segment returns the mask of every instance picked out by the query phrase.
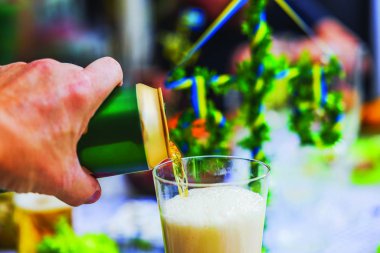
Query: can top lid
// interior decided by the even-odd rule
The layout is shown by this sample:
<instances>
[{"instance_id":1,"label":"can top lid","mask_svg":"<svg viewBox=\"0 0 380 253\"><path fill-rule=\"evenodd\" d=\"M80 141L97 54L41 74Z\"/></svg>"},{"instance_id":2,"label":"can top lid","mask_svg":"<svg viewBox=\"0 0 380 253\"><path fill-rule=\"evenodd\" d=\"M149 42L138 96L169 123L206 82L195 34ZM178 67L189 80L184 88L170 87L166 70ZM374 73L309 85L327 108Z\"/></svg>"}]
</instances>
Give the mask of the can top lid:
<instances>
[{"instance_id":1,"label":"can top lid","mask_svg":"<svg viewBox=\"0 0 380 253\"><path fill-rule=\"evenodd\" d=\"M136 93L143 138L147 162L150 169L151 169L161 162L169 157L169 134L162 93L160 88L156 89L140 83L136 85Z\"/></svg>"}]
</instances>

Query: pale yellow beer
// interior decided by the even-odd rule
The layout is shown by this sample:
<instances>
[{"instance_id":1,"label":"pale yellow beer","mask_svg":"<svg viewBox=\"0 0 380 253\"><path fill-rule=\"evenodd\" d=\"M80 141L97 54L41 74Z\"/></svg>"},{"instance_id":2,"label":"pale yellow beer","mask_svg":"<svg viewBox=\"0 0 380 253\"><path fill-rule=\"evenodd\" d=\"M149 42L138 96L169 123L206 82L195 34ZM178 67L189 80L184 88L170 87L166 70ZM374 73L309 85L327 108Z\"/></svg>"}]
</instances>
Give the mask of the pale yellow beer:
<instances>
[{"instance_id":1,"label":"pale yellow beer","mask_svg":"<svg viewBox=\"0 0 380 253\"><path fill-rule=\"evenodd\" d=\"M186 174L188 182L175 181L175 174L172 169L175 165L175 160L166 161L155 167L153 173L157 198L159 206L166 253L261 253L267 195L268 191L268 179L270 168L262 162L250 159L227 156L211 156L182 157L182 171ZM188 196L182 196L179 187L188 186Z\"/></svg>"},{"instance_id":2,"label":"pale yellow beer","mask_svg":"<svg viewBox=\"0 0 380 253\"><path fill-rule=\"evenodd\" d=\"M244 188L233 186L225 186L223 187L216 187L196 189L190 190L188 197L177 196L163 203L163 209L165 212L162 216L162 221L166 251L168 253L261 253L266 202L265 199L256 193Z\"/></svg>"},{"instance_id":3,"label":"pale yellow beer","mask_svg":"<svg viewBox=\"0 0 380 253\"><path fill-rule=\"evenodd\" d=\"M14 249L16 246L16 238L17 236L16 229L15 225L13 221L14 206L13 201L13 193L7 192L9 193L1 193L0 196L0 249Z\"/></svg>"},{"instance_id":4,"label":"pale yellow beer","mask_svg":"<svg viewBox=\"0 0 380 253\"><path fill-rule=\"evenodd\" d=\"M32 253L36 252L36 248L44 236L53 234L55 226L59 219L64 218L71 224L72 220L72 208L54 197L45 195L35 194L17 194L14 199L15 203L15 209L14 218L19 230L18 243L18 253Z\"/></svg>"}]
</instances>

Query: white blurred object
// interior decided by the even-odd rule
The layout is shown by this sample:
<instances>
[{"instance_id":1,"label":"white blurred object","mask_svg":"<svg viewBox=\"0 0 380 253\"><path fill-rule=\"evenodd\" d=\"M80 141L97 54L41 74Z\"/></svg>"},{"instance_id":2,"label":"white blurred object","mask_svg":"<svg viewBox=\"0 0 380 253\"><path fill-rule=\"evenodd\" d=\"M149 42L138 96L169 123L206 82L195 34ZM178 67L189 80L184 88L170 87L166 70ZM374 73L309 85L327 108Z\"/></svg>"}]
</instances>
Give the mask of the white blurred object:
<instances>
[{"instance_id":1,"label":"white blurred object","mask_svg":"<svg viewBox=\"0 0 380 253\"><path fill-rule=\"evenodd\" d=\"M129 185L126 184L125 180L123 175L117 175L119 176L115 176L103 178L99 178L98 180L101 186L102 192L102 197L126 196L128 196L130 192Z\"/></svg>"},{"instance_id":2,"label":"white blurred object","mask_svg":"<svg viewBox=\"0 0 380 253\"><path fill-rule=\"evenodd\" d=\"M139 239L150 242L155 246L162 246L163 244L160 216L158 208L157 202L153 200L131 200L126 203L117 210L115 215L110 220L106 228L107 233L113 238L126 240Z\"/></svg>"},{"instance_id":3,"label":"white blurred object","mask_svg":"<svg viewBox=\"0 0 380 253\"><path fill-rule=\"evenodd\" d=\"M374 94L371 94L374 98L380 96L380 48L379 44L380 40L380 1L376 0L372 0L371 3L372 16L371 14L372 23L371 21L372 27L372 42L374 49L373 48L374 59L373 80L374 87L371 92Z\"/></svg>"},{"instance_id":4,"label":"white blurred object","mask_svg":"<svg viewBox=\"0 0 380 253\"><path fill-rule=\"evenodd\" d=\"M357 116L358 111L354 109L346 116L344 124L344 137L342 142L332 149L321 150L311 147L300 147L298 137L286 128L287 120L286 113L270 111L266 115L272 127L271 141L266 144L264 149L271 159L271 200L267 212L267 229L265 235L265 244L271 252L282 253L342 253L375 252L376 247L379 243L380 233L380 209L379 186L355 186L350 183L350 173L352 166L352 158L347 152L357 135Z\"/></svg>"},{"instance_id":5,"label":"white blurred object","mask_svg":"<svg viewBox=\"0 0 380 253\"><path fill-rule=\"evenodd\" d=\"M120 11L121 19L121 38L123 59L128 67L128 71L134 72L134 70L142 69L150 64L153 57L153 41L152 18L152 5L151 0L127 0L123 1L120 1L121 5Z\"/></svg>"},{"instance_id":6,"label":"white blurred object","mask_svg":"<svg viewBox=\"0 0 380 253\"><path fill-rule=\"evenodd\" d=\"M46 195L34 193L26 193L22 194L15 194L14 197L14 202L16 206L16 207L31 211L45 211L61 209L72 208L71 207L53 196Z\"/></svg>"}]
</instances>

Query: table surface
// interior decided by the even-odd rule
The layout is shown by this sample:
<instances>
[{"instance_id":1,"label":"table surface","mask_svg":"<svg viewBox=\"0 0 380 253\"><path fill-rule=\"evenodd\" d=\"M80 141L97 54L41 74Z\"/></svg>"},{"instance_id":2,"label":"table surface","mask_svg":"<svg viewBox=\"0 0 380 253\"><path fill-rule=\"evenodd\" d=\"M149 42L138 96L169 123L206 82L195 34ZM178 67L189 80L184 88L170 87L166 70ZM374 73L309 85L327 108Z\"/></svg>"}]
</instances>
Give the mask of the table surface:
<instances>
[{"instance_id":1,"label":"table surface","mask_svg":"<svg viewBox=\"0 0 380 253\"><path fill-rule=\"evenodd\" d=\"M271 161L271 176L270 180L271 196L267 211L267 221L263 244L273 253L375 253L380 241L380 185L366 186L353 185L349 179L350 172L352 168L352 161L347 153L336 163L326 163L320 154L316 154L309 150L298 150L291 144L293 140L287 140L283 133L279 133L281 137L274 137L279 143L272 143L276 148L268 147L269 150L287 150L286 153L269 154L276 158ZM143 197L136 195L125 180L124 175L107 178L101 179L103 193L101 199L97 203L73 208L74 228L78 234L99 232L106 233L123 245L122 252L135 253L164 253L160 224L159 211L153 196L149 197ZM149 241L154 248L150 251L139 251L130 247L128 241L132 238L137 238ZM303 161L305 157L315 157L310 161ZM243 156L247 155L238 150L236 155Z\"/></svg>"},{"instance_id":2,"label":"table surface","mask_svg":"<svg viewBox=\"0 0 380 253\"><path fill-rule=\"evenodd\" d=\"M377 247L380 243L380 186L357 186L344 182L338 183L334 180L326 180L322 183L313 179L302 184L299 182L292 187L286 184L281 187L279 183L272 191L272 196L267 212L267 225L264 242L273 253L335 253L339 252L350 253L366 253L375 252ZM125 213L125 208L135 209L140 215L132 214L137 219L150 218L138 225L148 227L148 233L143 227L138 228L140 235L149 233L157 235L150 236L157 247L153 252L163 252L158 209L148 204L145 207L150 210L143 210L144 205L136 206L136 200L126 198L121 195L106 195L98 203L77 208L74 213L76 221L76 230L80 233L91 231L100 231L110 233L112 218L118 209ZM109 180L103 188L110 184L115 185L120 178L115 177ZM129 247L125 252L134 253L139 251L132 251ZM154 200L137 200L145 203ZM273 178L272 182L276 184L276 178ZM119 216L116 221L123 221ZM120 224L125 227L129 224Z\"/></svg>"},{"instance_id":3,"label":"table surface","mask_svg":"<svg viewBox=\"0 0 380 253\"><path fill-rule=\"evenodd\" d=\"M271 202L267 211L267 225L264 242L271 252L278 253L368 253L375 252L380 240L380 186L355 186L348 184L344 186L328 182L318 186L318 192L312 190L313 184L309 182L303 185L299 184L291 189L288 184L286 192L280 186L272 194ZM118 185L125 188L122 177L115 177L102 180L104 194L98 202L92 205L85 205L74 209L75 230L80 234L88 232L104 232L115 238L118 233L124 233L126 237L137 235L148 238L156 248L149 251L140 251L127 246L123 247L122 252L135 253L163 253L159 216L156 204L152 198L127 198L124 192L115 192L107 187ZM125 212L126 208L131 211L128 217L120 218L120 213ZM138 222L132 225L128 220L132 216ZM13 251L0 251L2 253L10 253ZM116 219L119 223L115 226Z\"/></svg>"}]
</instances>

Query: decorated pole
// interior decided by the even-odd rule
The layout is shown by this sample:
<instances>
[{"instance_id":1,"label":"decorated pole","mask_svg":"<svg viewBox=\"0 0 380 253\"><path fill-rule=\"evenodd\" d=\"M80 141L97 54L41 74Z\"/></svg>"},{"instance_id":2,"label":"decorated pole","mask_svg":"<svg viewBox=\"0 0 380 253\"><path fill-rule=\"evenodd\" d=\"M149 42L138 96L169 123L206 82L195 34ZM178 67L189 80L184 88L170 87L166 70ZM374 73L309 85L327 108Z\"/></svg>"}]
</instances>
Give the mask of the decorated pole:
<instances>
[{"instance_id":1,"label":"decorated pole","mask_svg":"<svg viewBox=\"0 0 380 253\"><path fill-rule=\"evenodd\" d=\"M270 52L271 43L272 39L270 30L267 24L265 14L266 0L251 0L247 10L246 19L242 25L242 32L247 35L250 41L250 60L244 61L237 66L237 82L238 88L242 94L243 98L243 120L244 126L248 127L248 136L239 143L242 147L250 150L253 158L262 161L266 161L267 159L263 151L263 143L269 139L269 127L265 119L263 101L265 96L270 90L275 79L276 67L276 60Z\"/></svg>"}]
</instances>

